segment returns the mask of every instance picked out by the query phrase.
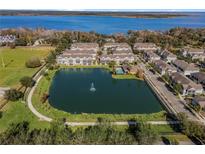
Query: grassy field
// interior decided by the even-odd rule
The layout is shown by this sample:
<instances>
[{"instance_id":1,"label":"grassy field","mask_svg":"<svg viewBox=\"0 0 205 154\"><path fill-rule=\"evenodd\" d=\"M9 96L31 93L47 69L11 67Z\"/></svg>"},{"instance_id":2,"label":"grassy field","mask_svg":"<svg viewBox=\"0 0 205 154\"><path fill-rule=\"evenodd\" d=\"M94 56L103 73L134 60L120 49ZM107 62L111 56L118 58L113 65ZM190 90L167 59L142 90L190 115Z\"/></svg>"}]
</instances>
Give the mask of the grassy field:
<instances>
[{"instance_id":1,"label":"grassy field","mask_svg":"<svg viewBox=\"0 0 205 154\"><path fill-rule=\"evenodd\" d=\"M113 73L112 78L117 79L131 79L144 80L140 78L138 78L134 75L130 74L120 75L114 75Z\"/></svg>"},{"instance_id":2,"label":"grassy field","mask_svg":"<svg viewBox=\"0 0 205 154\"><path fill-rule=\"evenodd\" d=\"M34 68L26 68L25 66L25 62L29 59L33 57L37 57L41 59L43 59L49 52L49 51L53 49L50 47L18 47L14 49L3 47L4 48L0 48L0 86L7 86L16 87L19 83L19 79L24 76L27 75L27 76L31 76L36 72L38 68L32 69ZM5 64L5 66L3 69L2 62L2 57Z\"/></svg>"},{"instance_id":3,"label":"grassy field","mask_svg":"<svg viewBox=\"0 0 205 154\"><path fill-rule=\"evenodd\" d=\"M3 109L3 115L1 119L0 117L0 132L5 131L9 126L9 124L14 123L16 123L24 121L29 121L30 123L31 129L36 128L45 128L50 126L50 124L48 122L40 121L38 119L28 108L26 104L20 101L16 101L18 102L9 102Z\"/></svg>"},{"instance_id":4,"label":"grassy field","mask_svg":"<svg viewBox=\"0 0 205 154\"><path fill-rule=\"evenodd\" d=\"M50 105L48 101L47 101L44 103L41 102L41 99L44 93L46 93L48 94L50 84L51 84L52 79L55 74L55 71L50 71L48 72L49 76L49 80L48 77L43 77L39 83L33 95L32 100L34 107L41 113L54 119L60 119L65 118L69 121L96 121L97 118L100 117L108 119L112 121L126 121L132 119L149 121L147 120L165 120L166 118L164 110L158 113L148 114L84 114L71 114L54 108Z\"/></svg>"},{"instance_id":5,"label":"grassy field","mask_svg":"<svg viewBox=\"0 0 205 154\"><path fill-rule=\"evenodd\" d=\"M8 47L2 47L4 48L0 48L0 87L2 86L17 87L19 84L19 79L24 76L31 76L40 68L26 68L25 66L25 62L29 59L33 57L38 57L42 59L48 55L49 51L53 49L54 48L48 47L18 47L14 49L6 48ZM8 102L2 109L3 115L1 119L0 117L0 133L8 128L9 124L14 123L20 122L25 120L30 122L31 124L31 128L44 128L49 126L50 124L46 122L42 122L37 119L31 112L25 104L21 102ZM6 66L3 69L2 62L2 57ZM3 102L1 98L0 100L0 104Z\"/></svg>"}]
</instances>

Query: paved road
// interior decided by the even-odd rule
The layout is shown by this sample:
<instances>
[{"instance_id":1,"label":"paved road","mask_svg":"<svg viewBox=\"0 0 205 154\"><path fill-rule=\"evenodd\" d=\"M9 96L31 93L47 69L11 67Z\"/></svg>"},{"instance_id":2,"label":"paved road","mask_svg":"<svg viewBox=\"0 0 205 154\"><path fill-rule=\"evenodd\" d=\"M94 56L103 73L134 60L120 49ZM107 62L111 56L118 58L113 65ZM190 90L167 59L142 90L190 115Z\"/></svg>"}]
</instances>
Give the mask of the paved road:
<instances>
[{"instance_id":1,"label":"paved road","mask_svg":"<svg viewBox=\"0 0 205 154\"><path fill-rule=\"evenodd\" d=\"M3 97L5 93L5 91L11 89L8 87L0 87L0 97Z\"/></svg>"},{"instance_id":2,"label":"paved road","mask_svg":"<svg viewBox=\"0 0 205 154\"><path fill-rule=\"evenodd\" d=\"M145 66L146 65L142 62L138 64L140 65L140 66L144 71L145 75L155 86L155 87L159 92L161 96L165 97L167 101L165 102L167 103L172 107L175 113L179 113L181 112L186 114L190 120L202 122L204 124L205 124L205 120L201 118L200 117L195 115L191 112L185 107L185 103L182 99L178 98L172 92L168 90L163 81L159 81L158 78L161 77L157 74L158 73L154 74L148 70L147 69ZM139 61L142 61L139 59L138 57Z\"/></svg>"},{"instance_id":3,"label":"paved road","mask_svg":"<svg viewBox=\"0 0 205 154\"><path fill-rule=\"evenodd\" d=\"M92 126L97 125L100 123L94 122L67 122L64 124L71 126ZM167 124L171 125L175 124L179 124L179 122L177 121L147 121L148 124L155 125L169 125ZM109 124L114 125L125 126L134 125L138 123L136 122L129 121L131 122L129 122L123 121L119 122L112 122Z\"/></svg>"},{"instance_id":4,"label":"paved road","mask_svg":"<svg viewBox=\"0 0 205 154\"><path fill-rule=\"evenodd\" d=\"M52 119L48 117L43 115L36 110L32 104L32 96L35 90L35 89L37 86L39 82L43 76L41 76L36 80L36 84L35 85L31 90L27 97L27 103L29 108L33 113L35 115L41 120L51 122L52 120Z\"/></svg>"}]
</instances>

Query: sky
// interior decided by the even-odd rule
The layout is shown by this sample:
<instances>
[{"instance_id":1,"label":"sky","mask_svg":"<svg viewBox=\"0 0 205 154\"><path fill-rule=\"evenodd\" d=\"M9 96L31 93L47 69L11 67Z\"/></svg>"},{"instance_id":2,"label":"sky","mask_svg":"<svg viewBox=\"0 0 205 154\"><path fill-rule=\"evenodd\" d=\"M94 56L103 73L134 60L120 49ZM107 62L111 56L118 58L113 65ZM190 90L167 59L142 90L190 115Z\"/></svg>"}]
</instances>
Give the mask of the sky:
<instances>
[{"instance_id":1,"label":"sky","mask_svg":"<svg viewBox=\"0 0 205 154\"><path fill-rule=\"evenodd\" d=\"M205 9L205 0L0 0L0 9L24 9L31 10L29 9L42 10L79 10L96 9L94 10L103 9L115 10L126 9L167 9L171 10L184 9Z\"/></svg>"}]
</instances>

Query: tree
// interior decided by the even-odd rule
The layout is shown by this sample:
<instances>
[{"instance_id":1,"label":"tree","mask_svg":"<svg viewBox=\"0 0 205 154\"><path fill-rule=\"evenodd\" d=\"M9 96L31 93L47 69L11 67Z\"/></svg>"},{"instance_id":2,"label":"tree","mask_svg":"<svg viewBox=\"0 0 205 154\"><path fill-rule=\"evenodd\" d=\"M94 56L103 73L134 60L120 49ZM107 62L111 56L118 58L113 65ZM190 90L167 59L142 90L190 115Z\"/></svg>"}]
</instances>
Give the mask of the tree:
<instances>
[{"instance_id":1,"label":"tree","mask_svg":"<svg viewBox=\"0 0 205 154\"><path fill-rule=\"evenodd\" d=\"M98 51L97 54L99 56L101 56L103 54L102 51Z\"/></svg>"},{"instance_id":2,"label":"tree","mask_svg":"<svg viewBox=\"0 0 205 154\"><path fill-rule=\"evenodd\" d=\"M31 78L33 77L25 76L21 78L20 81L21 85L27 88L28 87L33 87L35 83L35 81Z\"/></svg>"},{"instance_id":3,"label":"tree","mask_svg":"<svg viewBox=\"0 0 205 154\"><path fill-rule=\"evenodd\" d=\"M47 64L55 64L56 62L56 56L54 52L50 52L50 53L46 58L45 60Z\"/></svg>"},{"instance_id":4,"label":"tree","mask_svg":"<svg viewBox=\"0 0 205 154\"><path fill-rule=\"evenodd\" d=\"M3 114L2 110L1 112L0 110L0 120L2 118Z\"/></svg>"},{"instance_id":5,"label":"tree","mask_svg":"<svg viewBox=\"0 0 205 154\"><path fill-rule=\"evenodd\" d=\"M183 88L181 84L175 83L177 84L174 84L173 88L179 93L181 93L183 90Z\"/></svg>"},{"instance_id":6,"label":"tree","mask_svg":"<svg viewBox=\"0 0 205 154\"><path fill-rule=\"evenodd\" d=\"M179 145L179 143L177 139L172 137L166 136L167 137L163 136L162 139L162 140L165 144L172 145Z\"/></svg>"},{"instance_id":7,"label":"tree","mask_svg":"<svg viewBox=\"0 0 205 154\"><path fill-rule=\"evenodd\" d=\"M114 68L114 67L116 64L116 62L114 61L110 61L108 64L108 65L110 68Z\"/></svg>"},{"instance_id":8,"label":"tree","mask_svg":"<svg viewBox=\"0 0 205 154\"><path fill-rule=\"evenodd\" d=\"M27 44L27 40L23 37L19 38L17 38L16 41L16 46L26 46Z\"/></svg>"},{"instance_id":9,"label":"tree","mask_svg":"<svg viewBox=\"0 0 205 154\"><path fill-rule=\"evenodd\" d=\"M15 49L16 47L15 43L10 43L9 46L11 49Z\"/></svg>"},{"instance_id":10,"label":"tree","mask_svg":"<svg viewBox=\"0 0 205 154\"><path fill-rule=\"evenodd\" d=\"M61 52L67 48L70 48L72 41L72 40L71 36L69 32L65 32L67 33L64 33L62 37L59 41L57 46L55 50L56 55L60 54Z\"/></svg>"},{"instance_id":11,"label":"tree","mask_svg":"<svg viewBox=\"0 0 205 154\"><path fill-rule=\"evenodd\" d=\"M100 122L101 124L94 126L90 126L86 128L79 128L73 132L68 126L64 124L64 121L60 120L56 120L51 122L50 128L42 129L31 129L29 125L29 122L23 121L23 122L11 124L6 131L0 134L0 144L34 144L47 144L52 145L61 144L131 144L135 143L135 139L134 138L129 132L121 130L117 130L107 123L107 121L105 125L103 123L108 120L101 119Z\"/></svg>"},{"instance_id":12,"label":"tree","mask_svg":"<svg viewBox=\"0 0 205 154\"><path fill-rule=\"evenodd\" d=\"M170 84L170 78L168 74L169 73L166 73L161 77Z\"/></svg>"},{"instance_id":13,"label":"tree","mask_svg":"<svg viewBox=\"0 0 205 154\"><path fill-rule=\"evenodd\" d=\"M39 58L37 58L35 57L30 59L25 63L26 67L30 68L34 68L42 66L41 65L41 63Z\"/></svg>"},{"instance_id":14,"label":"tree","mask_svg":"<svg viewBox=\"0 0 205 154\"><path fill-rule=\"evenodd\" d=\"M146 124L142 122L136 122L138 123L134 126L130 126L129 131L133 134L135 138L138 143L138 144L149 145L154 143L159 139L159 135L158 132L153 129L150 124Z\"/></svg>"},{"instance_id":15,"label":"tree","mask_svg":"<svg viewBox=\"0 0 205 154\"><path fill-rule=\"evenodd\" d=\"M15 89L11 89L6 91L4 96L5 98L6 99L10 101L17 101L19 99L23 97L23 93Z\"/></svg>"},{"instance_id":16,"label":"tree","mask_svg":"<svg viewBox=\"0 0 205 154\"><path fill-rule=\"evenodd\" d=\"M136 77L137 77L141 79L145 78L144 77L144 71L143 70L139 68L136 73Z\"/></svg>"},{"instance_id":17,"label":"tree","mask_svg":"<svg viewBox=\"0 0 205 154\"><path fill-rule=\"evenodd\" d=\"M24 121L20 123L14 123L10 124L10 125L7 130L8 131L5 131L2 135L1 133L0 140L0 145L5 144L26 144L28 139L27 137L29 129L29 123L25 121Z\"/></svg>"},{"instance_id":18,"label":"tree","mask_svg":"<svg viewBox=\"0 0 205 154\"><path fill-rule=\"evenodd\" d=\"M179 122L180 120L180 124L179 126L181 131L186 135L190 137L192 137L197 138L203 141L204 143L205 141L205 136L204 131L205 133L205 127L199 123L198 122L190 121L189 121L187 117L184 113L180 113L177 115Z\"/></svg>"}]
</instances>

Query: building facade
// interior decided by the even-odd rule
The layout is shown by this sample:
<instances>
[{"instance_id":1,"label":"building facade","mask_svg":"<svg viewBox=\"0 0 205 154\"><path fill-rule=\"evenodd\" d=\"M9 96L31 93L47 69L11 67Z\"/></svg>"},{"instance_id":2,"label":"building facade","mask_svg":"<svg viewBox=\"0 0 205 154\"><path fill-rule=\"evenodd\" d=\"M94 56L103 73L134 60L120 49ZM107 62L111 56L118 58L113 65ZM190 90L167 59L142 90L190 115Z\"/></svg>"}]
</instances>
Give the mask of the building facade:
<instances>
[{"instance_id":1,"label":"building facade","mask_svg":"<svg viewBox=\"0 0 205 154\"><path fill-rule=\"evenodd\" d=\"M99 45L96 43L73 43L70 48L71 50L75 50L84 51L82 50L95 51L96 52L100 50Z\"/></svg>"},{"instance_id":2,"label":"building facade","mask_svg":"<svg viewBox=\"0 0 205 154\"><path fill-rule=\"evenodd\" d=\"M136 51L142 52L145 51L155 51L159 50L159 47L155 46L157 45L153 43L135 43L133 47L133 50Z\"/></svg>"},{"instance_id":3,"label":"building facade","mask_svg":"<svg viewBox=\"0 0 205 154\"><path fill-rule=\"evenodd\" d=\"M143 55L145 60L151 62L155 61L156 60L160 60L160 55L159 57L156 53L147 51L146 52L145 51Z\"/></svg>"},{"instance_id":4,"label":"building facade","mask_svg":"<svg viewBox=\"0 0 205 154\"><path fill-rule=\"evenodd\" d=\"M199 68L195 67L194 64L189 64L186 62L182 60L176 60L171 63L177 68L180 73L181 71L184 75L188 75L188 76L192 74L193 73L199 72Z\"/></svg>"},{"instance_id":5,"label":"building facade","mask_svg":"<svg viewBox=\"0 0 205 154\"><path fill-rule=\"evenodd\" d=\"M173 67L161 60L157 60L153 62L154 66L154 67L160 75L163 75L167 73L168 74L174 73L177 72L177 69Z\"/></svg>"},{"instance_id":6,"label":"building facade","mask_svg":"<svg viewBox=\"0 0 205 154\"><path fill-rule=\"evenodd\" d=\"M131 47L126 43L105 43L103 46L102 50L106 52L108 55L108 52L116 51L114 52L121 51L127 51L125 52L130 51L132 51Z\"/></svg>"},{"instance_id":7,"label":"building facade","mask_svg":"<svg viewBox=\"0 0 205 154\"><path fill-rule=\"evenodd\" d=\"M162 59L168 63L172 63L171 62L176 60L177 58L177 56L167 50L163 50L165 51L162 51L160 55Z\"/></svg>"},{"instance_id":8,"label":"building facade","mask_svg":"<svg viewBox=\"0 0 205 154\"><path fill-rule=\"evenodd\" d=\"M203 61L205 58L205 49L195 48L183 48L185 49L181 49L183 50L181 51L183 56L186 57L191 57L192 61L193 60L197 59Z\"/></svg>"},{"instance_id":9,"label":"building facade","mask_svg":"<svg viewBox=\"0 0 205 154\"><path fill-rule=\"evenodd\" d=\"M112 61L115 61L117 65L119 65L123 63L133 63L135 61L135 57L132 55L101 55L100 58L100 63L104 65L107 64Z\"/></svg>"},{"instance_id":10,"label":"building facade","mask_svg":"<svg viewBox=\"0 0 205 154\"><path fill-rule=\"evenodd\" d=\"M176 73L172 73L170 76L172 86L175 87L176 84L180 85L181 87L180 91L179 91L183 96L188 95L199 95L203 93L203 86L202 88L201 84L197 84L192 81L186 77L181 74L177 72Z\"/></svg>"}]
</instances>

